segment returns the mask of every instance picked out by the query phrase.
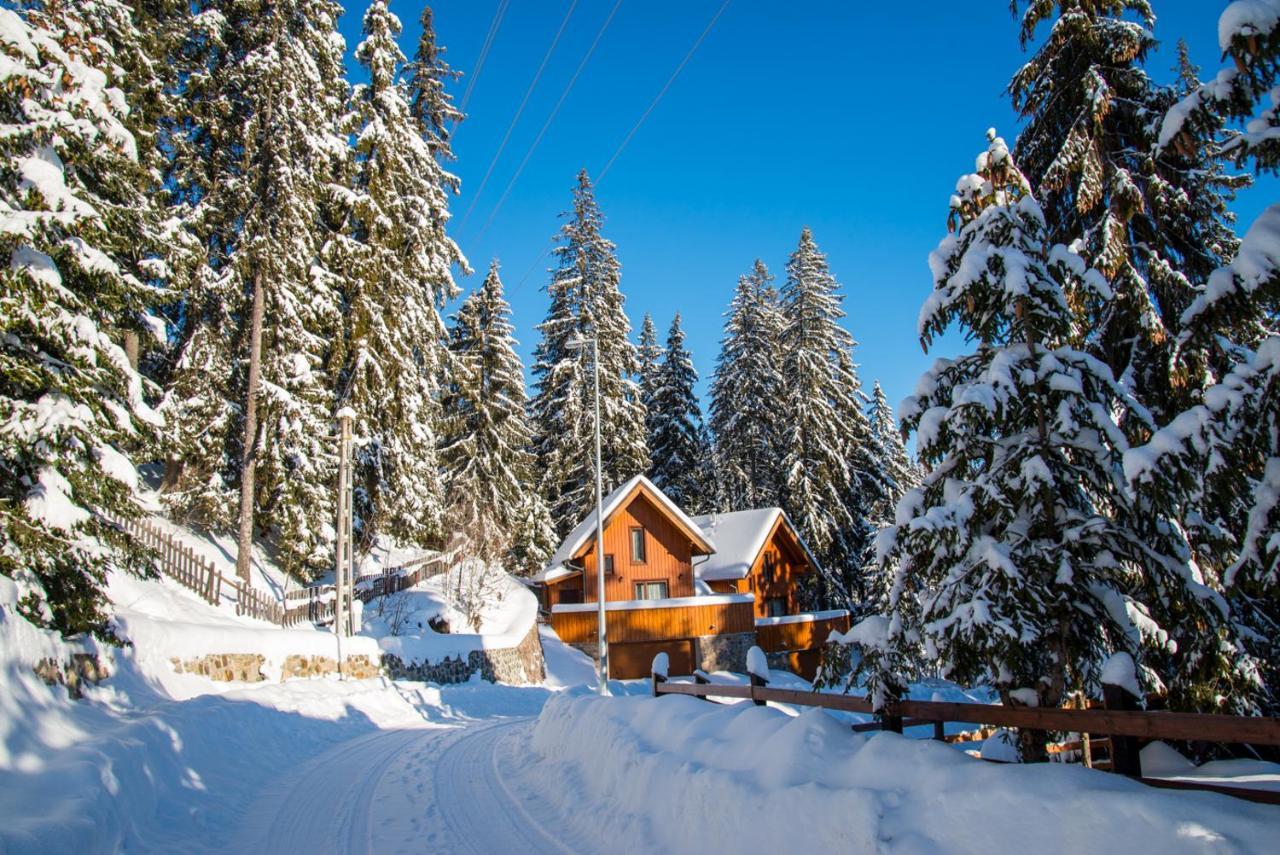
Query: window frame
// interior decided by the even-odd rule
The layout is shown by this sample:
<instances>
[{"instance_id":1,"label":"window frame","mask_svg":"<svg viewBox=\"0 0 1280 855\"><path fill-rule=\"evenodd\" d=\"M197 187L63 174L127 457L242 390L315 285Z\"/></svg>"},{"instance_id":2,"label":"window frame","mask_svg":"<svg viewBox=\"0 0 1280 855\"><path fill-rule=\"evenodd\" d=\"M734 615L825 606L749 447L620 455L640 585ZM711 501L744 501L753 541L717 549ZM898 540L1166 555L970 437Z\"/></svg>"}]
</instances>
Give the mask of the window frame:
<instances>
[{"instance_id":1,"label":"window frame","mask_svg":"<svg viewBox=\"0 0 1280 855\"><path fill-rule=\"evenodd\" d=\"M616 563L614 554L610 553L605 553L604 570L605 576L617 575L616 568Z\"/></svg>"},{"instance_id":2,"label":"window frame","mask_svg":"<svg viewBox=\"0 0 1280 855\"><path fill-rule=\"evenodd\" d=\"M629 529L629 536L630 558L631 563L642 565L647 563L647 545L645 535L645 529L641 526L631 526ZM637 545L639 546L638 555L637 554ZM637 533L639 536L637 540Z\"/></svg>"},{"instance_id":3,"label":"window frame","mask_svg":"<svg viewBox=\"0 0 1280 855\"><path fill-rule=\"evenodd\" d=\"M772 597L765 601L767 617L773 618L786 616L788 608L787 598L783 597Z\"/></svg>"},{"instance_id":4,"label":"window frame","mask_svg":"<svg viewBox=\"0 0 1280 855\"><path fill-rule=\"evenodd\" d=\"M667 599L669 598L670 590L668 580L662 579L656 579L652 580L641 580L634 582L633 589L634 599L642 601L649 601ZM658 586L661 596L654 597L646 596L647 591L650 586Z\"/></svg>"}]
</instances>

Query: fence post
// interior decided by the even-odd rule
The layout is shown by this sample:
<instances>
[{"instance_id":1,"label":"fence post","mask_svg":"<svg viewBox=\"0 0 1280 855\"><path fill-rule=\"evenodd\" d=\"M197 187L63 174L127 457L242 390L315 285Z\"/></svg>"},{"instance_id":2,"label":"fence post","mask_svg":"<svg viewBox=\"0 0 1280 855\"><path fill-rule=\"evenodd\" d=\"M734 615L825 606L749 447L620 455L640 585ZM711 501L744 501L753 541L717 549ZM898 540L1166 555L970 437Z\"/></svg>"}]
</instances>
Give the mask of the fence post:
<instances>
[{"instance_id":1,"label":"fence post","mask_svg":"<svg viewBox=\"0 0 1280 855\"><path fill-rule=\"evenodd\" d=\"M935 721L933 724L933 739L937 741L945 741L945 733L944 728L945 722L941 721Z\"/></svg>"},{"instance_id":2,"label":"fence post","mask_svg":"<svg viewBox=\"0 0 1280 855\"><path fill-rule=\"evenodd\" d=\"M1130 736L1110 735L1112 771L1131 777L1141 778L1141 766L1139 753L1138 738ZM1107 710L1124 711L1134 711L1140 709L1139 699L1122 686L1106 683L1102 684L1104 706Z\"/></svg>"}]
</instances>

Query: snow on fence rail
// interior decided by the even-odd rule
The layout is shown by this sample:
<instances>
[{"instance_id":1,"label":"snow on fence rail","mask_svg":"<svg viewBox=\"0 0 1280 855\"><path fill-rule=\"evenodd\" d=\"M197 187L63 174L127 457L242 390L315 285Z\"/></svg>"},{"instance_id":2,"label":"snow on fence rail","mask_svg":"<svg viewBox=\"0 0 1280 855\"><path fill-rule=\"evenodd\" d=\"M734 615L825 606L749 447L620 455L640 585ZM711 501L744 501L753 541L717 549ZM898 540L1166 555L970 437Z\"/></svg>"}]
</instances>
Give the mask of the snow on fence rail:
<instances>
[{"instance_id":1,"label":"snow on fence rail","mask_svg":"<svg viewBox=\"0 0 1280 855\"><path fill-rule=\"evenodd\" d=\"M1112 770L1156 787L1209 790L1257 802L1280 804L1280 792L1227 786L1209 782L1172 781L1142 776L1138 748L1139 740L1165 740L1275 746L1280 745L1280 718L1136 710L1136 699L1119 686L1104 685L1105 708L1088 709L1033 708L971 703L902 700L888 703L879 716L878 729L901 733L905 727L933 724L935 739L943 739L941 725L949 721L1048 731L1098 735L1111 741ZM876 713L869 698L855 695L837 695L808 691L768 688L766 679L752 673L749 684L713 684L705 674L697 674L695 684L670 682L656 662L651 676L653 697L673 694L693 696L709 700L713 697L748 699L758 705L773 702L868 714ZM853 726L858 732L872 729L870 724Z\"/></svg>"},{"instance_id":2,"label":"snow on fence rail","mask_svg":"<svg viewBox=\"0 0 1280 855\"><path fill-rule=\"evenodd\" d=\"M235 600L237 615L246 615L286 627L305 621L320 623L332 620L336 593L333 585L310 586L286 593L283 603L236 578L221 575L211 562L177 539L148 521L113 517L109 520L156 554L160 571L199 595L209 603L216 606L225 591ZM408 588L447 569L449 556L432 553L403 564L357 578L355 596L363 602Z\"/></svg>"}]
</instances>

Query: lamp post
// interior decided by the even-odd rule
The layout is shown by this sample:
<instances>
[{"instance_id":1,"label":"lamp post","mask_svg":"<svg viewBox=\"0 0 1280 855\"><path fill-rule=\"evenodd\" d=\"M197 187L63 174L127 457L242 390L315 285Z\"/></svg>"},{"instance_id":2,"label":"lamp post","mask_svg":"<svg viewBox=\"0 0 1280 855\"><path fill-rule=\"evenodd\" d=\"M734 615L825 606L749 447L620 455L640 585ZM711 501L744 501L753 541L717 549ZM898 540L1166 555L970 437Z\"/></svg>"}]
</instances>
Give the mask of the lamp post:
<instances>
[{"instance_id":1,"label":"lamp post","mask_svg":"<svg viewBox=\"0 0 1280 855\"><path fill-rule=\"evenodd\" d=\"M598 336L594 330L590 342L592 351L595 427L594 443L595 449L596 535L598 640L597 671L598 689L600 696L609 696L605 594L605 563L603 549L602 476L600 388L598 356ZM579 335L569 342L572 349L583 349L588 342Z\"/></svg>"}]
</instances>

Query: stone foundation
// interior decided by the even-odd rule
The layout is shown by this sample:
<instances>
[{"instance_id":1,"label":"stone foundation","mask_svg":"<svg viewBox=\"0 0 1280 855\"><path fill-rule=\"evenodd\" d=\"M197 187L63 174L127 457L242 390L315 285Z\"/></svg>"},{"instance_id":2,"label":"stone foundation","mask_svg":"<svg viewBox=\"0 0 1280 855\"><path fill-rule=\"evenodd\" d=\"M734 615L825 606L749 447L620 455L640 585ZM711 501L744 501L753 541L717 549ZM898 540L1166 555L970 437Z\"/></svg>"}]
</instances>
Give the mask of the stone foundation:
<instances>
[{"instance_id":1,"label":"stone foundation","mask_svg":"<svg viewBox=\"0 0 1280 855\"><path fill-rule=\"evenodd\" d=\"M748 650L757 643L756 632L722 634L697 637L695 649L698 667L707 672L718 671L727 671L745 673Z\"/></svg>"},{"instance_id":2,"label":"stone foundation","mask_svg":"<svg viewBox=\"0 0 1280 855\"><path fill-rule=\"evenodd\" d=\"M261 682L267 679L263 672L266 661L262 654L212 654L184 661L174 658L170 660L176 673L196 674L216 681L229 682ZM281 670L281 680L322 677L338 673L336 659L322 656L304 656L295 654L287 657ZM355 679L366 679L378 676L382 669L366 655L356 655L343 658L344 676Z\"/></svg>"},{"instance_id":3,"label":"stone foundation","mask_svg":"<svg viewBox=\"0 0 1280 855\"><path fill-rule=\"evenodd\" d=\"M94 653L72 653L69 662L61 663L53 659L41 659L33 669L35 674L48 685L63 685L67 688L69 696L74 699L82 698L83 686L87 683L97 684L110 674L104 662Z\"/></svg>"},{"instance_id":4,"label":"stone foundation","mask_svg":"<svg viewBox=\"0 0 1280 855\"><path fill-rule=\"evenodd\" d=\"M390 678L447 684L467 682L477 672L485 681L519 685L531 685L543 682L546 676L544 659L536 622L518 646L511 648L490 649L469 652L465 659L461 657L446 657L442 662L404 663L397 656L388 654L383 657L383 665Z\"/></svg>"}]
</instances>

